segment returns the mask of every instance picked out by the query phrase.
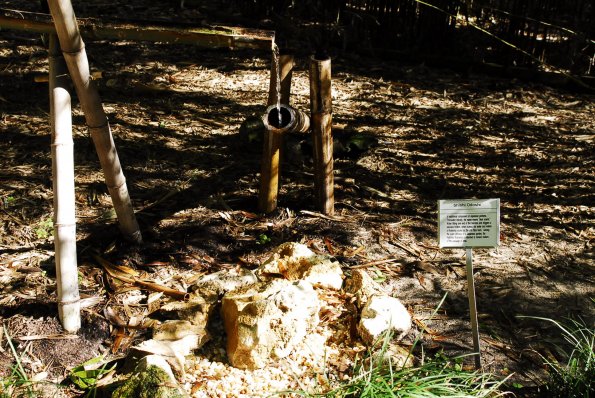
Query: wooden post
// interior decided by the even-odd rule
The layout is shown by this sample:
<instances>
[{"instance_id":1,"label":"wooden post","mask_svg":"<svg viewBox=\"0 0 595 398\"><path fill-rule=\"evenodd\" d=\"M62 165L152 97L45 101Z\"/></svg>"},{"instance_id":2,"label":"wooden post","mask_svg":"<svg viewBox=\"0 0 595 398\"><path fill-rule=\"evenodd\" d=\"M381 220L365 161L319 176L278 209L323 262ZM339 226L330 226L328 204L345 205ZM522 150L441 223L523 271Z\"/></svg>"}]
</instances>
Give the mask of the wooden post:
<instances>
[{"instance_id":1,"label":"wooden post","mask_svg":"<svg viewBox=\"0 0 595 398\"><path fill-rule=\"evenodd\" d=\"M259 194L259 211L268 213L276 209L279 186L280 170L279 170L281 154L282 140L282 135L275 131L267 129L264 133L264 141L261 165L260 185ZM277 103L277 61L279 64L280 94L280 103L289 105L292 73L294 63L293 55L289 54L282 54L278 58L273 54L270 76L269 97L268 96L267 107Z\"/></svg>"},{"instance_id":2,"label":"wooden post","mask_svg":"<svg viewBox=\"0 0 595 398\"><path fill-rule=\"evenodd\" d=\"M49 84L50 106L52 171L54 215L54 237L57 289L58 311L63 328L68 332L75 333L79 330L81 325L77 267L74 171L71 105L71 97L67 88L68 80L67 69L61 54L57 36L52 33L49 38Z\"/></svg>"},{"instance_id":3,"label":"wooden post","mask_svg":"<svg viewBox=\"0 0 595 398\"><path fill-rule=\"evenodd\" d=\"M99 94L90 76L89 67L83 40L81 38L73 8L70 0L48 0L49 7L53 18L62 51L78 96L103 170L105 180L119 221L120 229L125 237L134 242L141 243L142 237L132 206L124 176L106 115L103 108Z\"/></svg>"},{"instance_id":4,"label":"wooden post","mask_svg":"<svg viewBox=\"0 0 595 398\"><path fill-rule=\"evenodd\" d=\"M309 74L310 82L310 102L312 135L313 139L315 182L315 193L318 210L325 214L334 215L334 188L333 165L332 112L331 83L331 57L320 57L312 56L310 64Z\"/></svg>"}]
</instances>

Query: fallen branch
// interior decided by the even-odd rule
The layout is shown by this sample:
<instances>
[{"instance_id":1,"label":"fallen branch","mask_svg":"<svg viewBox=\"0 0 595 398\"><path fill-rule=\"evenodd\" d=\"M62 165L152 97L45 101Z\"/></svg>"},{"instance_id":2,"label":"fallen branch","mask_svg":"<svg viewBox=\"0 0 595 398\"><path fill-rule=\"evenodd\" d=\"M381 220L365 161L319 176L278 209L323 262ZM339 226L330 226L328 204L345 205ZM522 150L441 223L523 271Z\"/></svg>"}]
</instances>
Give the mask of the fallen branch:
<instances>
[{"instance_id":1,"label":"fallen branch","mask_svg":"<svg viewBox=\"0 0 595 398\"><path fill-rule=\"evenodd\" d=\"M186 292L180 291L173 289L167 287L154 282L142 280L133 275L122 270L123 267L120 267L110 263L97 255L93 255L93 257L105 270L111 277L133 285L157 292L161 292L168 296L178 300L187 300L190 295Z\"/></svg>"}]
</instances>

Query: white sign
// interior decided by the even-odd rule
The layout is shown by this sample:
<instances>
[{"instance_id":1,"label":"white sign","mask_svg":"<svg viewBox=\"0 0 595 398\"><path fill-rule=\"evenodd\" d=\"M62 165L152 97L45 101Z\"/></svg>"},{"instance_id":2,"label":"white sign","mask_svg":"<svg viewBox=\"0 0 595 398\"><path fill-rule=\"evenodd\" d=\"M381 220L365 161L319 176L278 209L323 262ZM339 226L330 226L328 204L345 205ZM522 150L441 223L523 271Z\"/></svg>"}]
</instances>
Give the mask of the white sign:
<instances>
[{"instance_id":1,"label":"white sign","mask_svg":"<svg viewBox=\"0 0 595 398\"><path fill-rule=\"evenodd\" d=\"M495 247L499 245L500 229L500 199L468 200L464 199L462 200L439 200L438 205L439 209L438 214L438 233L439 247L461 248L482 247Z\"/></svg>"}]
</instances>

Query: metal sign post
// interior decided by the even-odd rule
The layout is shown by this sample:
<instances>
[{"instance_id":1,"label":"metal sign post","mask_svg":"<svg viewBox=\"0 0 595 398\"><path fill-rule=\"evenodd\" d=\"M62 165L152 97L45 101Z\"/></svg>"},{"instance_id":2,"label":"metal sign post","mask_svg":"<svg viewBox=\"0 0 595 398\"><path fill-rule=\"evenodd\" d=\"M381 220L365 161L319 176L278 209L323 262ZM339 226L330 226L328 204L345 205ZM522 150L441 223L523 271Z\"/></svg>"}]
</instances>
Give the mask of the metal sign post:
<instances>
[{"instance_id":1,"label":"metal sign post","mask_svg":"<svg viewBox=\"0 0 595 398\"><path fill-rule=\"evenodd\" d=\"M477 310L473 272L472 247L479 247L487 248L499 246L500 224L500 199L464 200L438 200L438 239L440 248L464 248L466 252L466 262L468 293L475 362L476 368L481 368L480 343Z\"/></svg>"},{"instance_id":2,"label":"metal sign post","mask_svg":"<svg viewBox=\"0 0 595 398\"><path fill-rule=\"evenodd\" d=\"M467 247L466 250L466 263L468 290L468 294L470 313L473 340L475 361L475 365L477 369L481 368L480 344L477 312L473 272L472 253L472 248Z\"/></svg>"}]
</instances>

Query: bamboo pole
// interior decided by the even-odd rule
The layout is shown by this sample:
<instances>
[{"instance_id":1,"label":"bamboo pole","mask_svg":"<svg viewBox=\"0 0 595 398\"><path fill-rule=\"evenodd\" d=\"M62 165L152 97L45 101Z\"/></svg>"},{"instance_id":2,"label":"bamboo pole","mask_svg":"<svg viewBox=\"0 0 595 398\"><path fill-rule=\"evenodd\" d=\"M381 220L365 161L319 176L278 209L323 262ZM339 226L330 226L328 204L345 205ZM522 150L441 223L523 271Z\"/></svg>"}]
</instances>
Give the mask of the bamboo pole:
<instances>
[{"instance_id":1,"label":"bamboo pole","mask_svg":"<svg viewBox=\"0 0 595 398\"><path fill-rule=\"evenodd\" d=\"M269 49L274 36L274 31L233 27L189 28L179 28L149 25L125 24L110 24L91 19L80 19L79 24L79 30L83 37L96 40L140 40L181 44L190 44L208 48L234 48ZM0 9L0 28L20 30L36 33L56 33L54 25L45 14L26 12L16 12Z\"/></svg>"},{"instance_id":2,"label":"bamboo pole","mask_svg":"<svg viewBox=\"0 0 595 398\"><path fill-rule=\"evenodd\" d=\"M76 248L76 229L73 150L71 107L71 97L67 88L68 80L67 69L59 47L58 39L55 34L51 34L49 41L49 74L50 114L52 143L51 144L54 217L54 237L57 289L58 311L63 328L68 332L76 333L81 327Z\"/></svg>"},{"instance_id":3,"label":"bamboo pole","mask_svg":"<svg viewBox=\"0 0 595 398\"><path fill-rule=\"evenodd\" d=\"M320 57L312 56L309 69L310 87L311 123L313 142L315 181L315 193L318 210L325 214L334 215L334 188L333 165L332 112L331 83L331 57Z\"/></svg>"},{"instance_id":4,"label":"bamboo pole","mask_svg":"<svg viewBox=\"0 0 595 398\"><path fill-rule=\"evenodd\" d=\"M277 206L277 200L279 188L280 170L279 168L280 164L282 141L282 135L278 129L265 129L263 142L264 141L261 165L260 185L259 194L259 211L266 213L272 212ZM280 103L288 105L289 103L291 86L292 72L294 64L294 58L292 54L281 54L278 57L273 53L270 76L269 93L267 107L277 103L278 94L277 89L278 79L279 77L279 91ZM276 73L279 66L279 74Z\"/></svg>"},{"instance_id":5,"label":"bamboo pole","mask_svg":"<svg viewBox=\"0 0 595 398\"><path fill-rule=\"evenodd\" d=\"M120 230L126 238L134 242L140 243L143 239L133 210L126 183L107 118L103 108L99 94L91 78L84 43L79 32L76 18L70 0L48 0L49 7L54 21L61 48L84 113L87 125L94 143L103 170L104 176L119 222Z\"/></svg>"}]
</instances>

